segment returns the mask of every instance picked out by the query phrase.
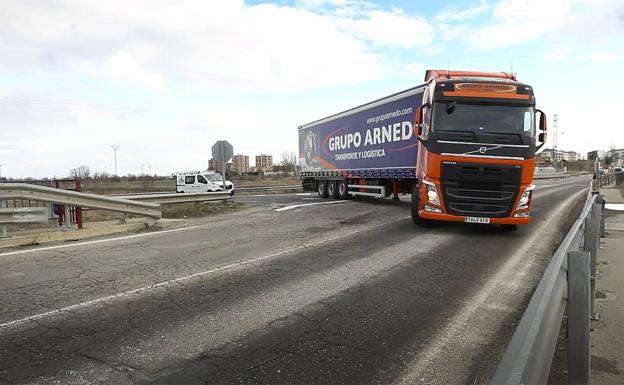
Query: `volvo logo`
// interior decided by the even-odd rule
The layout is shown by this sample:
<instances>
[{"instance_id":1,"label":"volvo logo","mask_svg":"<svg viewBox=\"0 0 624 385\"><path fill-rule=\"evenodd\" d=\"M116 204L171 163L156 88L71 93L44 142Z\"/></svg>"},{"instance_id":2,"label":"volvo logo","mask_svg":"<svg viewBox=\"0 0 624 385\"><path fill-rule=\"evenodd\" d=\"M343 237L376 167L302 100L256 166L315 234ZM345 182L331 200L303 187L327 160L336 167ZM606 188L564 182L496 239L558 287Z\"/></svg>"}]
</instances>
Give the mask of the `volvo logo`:
<instances>
[{"instance_id":1,"label":"volvo logo","mask_svg":"<svg viewBox=\"0 0 624 385\"><path fill-rule=\"evenodd\" d=\"M479 149L479 153L483 154L486 153L487 149L486 147L480 147Z\"/></svg>"}]
</instances>

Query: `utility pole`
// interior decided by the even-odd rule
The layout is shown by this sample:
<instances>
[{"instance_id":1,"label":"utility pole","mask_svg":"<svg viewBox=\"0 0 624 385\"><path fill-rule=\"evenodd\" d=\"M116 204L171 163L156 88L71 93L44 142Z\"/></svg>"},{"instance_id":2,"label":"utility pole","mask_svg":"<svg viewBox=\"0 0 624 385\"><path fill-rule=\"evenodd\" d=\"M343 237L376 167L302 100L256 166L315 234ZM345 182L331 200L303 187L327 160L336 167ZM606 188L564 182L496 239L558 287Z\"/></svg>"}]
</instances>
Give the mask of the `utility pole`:
<instances>
[{"instance_id":1,"label":"utility pole","mask_svg":"<svg viewBox=\"0 0 624 385\"><path fill-rule=\"evenodd\" d=\"M114 164L115 176L119 175L118 174L117 163L117 151L120 146L118 145L111 145L111 147L114 151Z\"/></svg>"},{"instance_id":2,"label":"utility pole","mask_svg":"<svg viewBox=\"0 0 624 385\"><path fill-rule=\"evenodd\" d=\"M152 176L152 169L151 171L152 166L153 165L149 164L149 175Z\"/></svg>"},{"instance_id":3,"label":"utility pole","mask_svg":"<svg viewBox=\"0 0 624 385\"><path fill-rule=\"evenodd\" d=\"M145 172L144 174L144 168L145 164L141 164L141 176L144 176Z\"/></svg>"},{"instance_id":4,"label":"utility pole","mask_svg":"<svg viewBox=\"0 0 624 385\"><path fill-rule=\"evenodd\" d=\"M2 167L6 165L4 164L0 164L0 180L2 177Z\"/></svg>"},{"instance_id":5,"label":"utility pole","mask_svg":"<svg viewBox=\"0 0 624 385\"><path fill-rule=\"evenodd\" d=\"M557 134L558 136L557 129L558 119L557 114L554 114L553 117L554 138L553 149L554 149L555 165L555 169L558 170L558 162L559 164L558 157L558 141Z\"/></svg>"}]
</instances>

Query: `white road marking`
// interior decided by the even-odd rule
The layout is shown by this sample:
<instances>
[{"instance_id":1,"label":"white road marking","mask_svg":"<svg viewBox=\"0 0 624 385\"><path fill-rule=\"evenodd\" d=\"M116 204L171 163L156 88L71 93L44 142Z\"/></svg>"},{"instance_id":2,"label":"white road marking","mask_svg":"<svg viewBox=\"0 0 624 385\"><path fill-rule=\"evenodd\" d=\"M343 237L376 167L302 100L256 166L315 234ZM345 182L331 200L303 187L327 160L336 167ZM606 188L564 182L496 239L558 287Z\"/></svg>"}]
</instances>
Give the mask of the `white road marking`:
<instances>
[{"instance_id":1,"label":"white road marking","mask_svg":"<svg viewBox=\"0 0 624 385\"><path fill-rule=\"evenodd\" d=\"M302 204L292 205L282 207L274 210L279 212L284 211L290 210L301 207L308 206L317 205L334 204L343 203L347 203L350 201L328 201L324 202L306 203Z\"/></svg>"},{"instance_id":2,"label":"white road marking","mask_svg":"<svg viewBox=\"0 0 624 385\"><path fill-rule=\"evenodd\" d=\"M308 196L312 194L313 193L306 192L308 193L298 193L294 195L301 196Z\"/></svg>"},{"instance_id":3,"label":"white road marking","mask_svg":"<svg viewBox=\"0 0 624 385\"><path fill-rule=\"evenodd\" d=\"M121 240L131 239L159 235L166 233L179 232L179 231L190 230L201 227L206 225L193 225L195 226L182 227L166 230L162 230L153 232L143 233L119 237L102 239L90 241L81 242L51 246L21 250L3 253L0 253L0 257L21 254L65 248L75 247L87 245L103 243Z\"/></svg>"},{"instance_id":4,"label":"white road marking","mask_svg":"<svg viewBox=\"0 0 624 385\"><path fill-rule=\"evenodd\" d=\"M267 194L257 194L253 195L248 195L251 197L265 197L269 195Z\"/></svg>"},{"instance_id":5,"label":"white road marking","mask_svg":"<svg viewBox=\"0 0 624 385\"><path fill-rule=\"evenodd\" d=\"M143 287L106 296L45 312L0 324L0 329L8 328L32 321L87 307L96 304L114 300L120 300L133 295L140 294L173 284L212 274L218 272L232 269L297 251L307 248L312 247L367 231L410 218L408 217L403 217L360 229L344 234L331 237L267 255L207 270Z\"/></svg>"},{"instance_id":6,"label":"white road marking","mask_svg":"<svg viewBox=\"0 0 624 385\"><path fill-rule=\"evenodd\" d=\"M605 205L605 209L609 210L620 211L624 211L624 204L620 203L606 203Z\"/></svg>"}]
</instances>

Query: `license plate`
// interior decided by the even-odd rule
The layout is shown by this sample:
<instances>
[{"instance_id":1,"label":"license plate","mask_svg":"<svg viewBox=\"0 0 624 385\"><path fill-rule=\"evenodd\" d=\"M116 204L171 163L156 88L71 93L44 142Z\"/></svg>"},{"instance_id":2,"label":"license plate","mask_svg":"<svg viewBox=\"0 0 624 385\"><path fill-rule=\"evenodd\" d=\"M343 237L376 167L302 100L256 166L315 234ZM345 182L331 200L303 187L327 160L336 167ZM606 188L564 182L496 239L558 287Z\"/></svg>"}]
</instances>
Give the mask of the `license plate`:
<instances>
[{"instance_id":1,"label":"license plate","mask_svg":"<svg viewBox=\"0 0 624 385\"><path fill-rule=\"evenodd\" d=\"M490 218L478 217L465 217L464 221L468 223L482 223L489 224L490 222Z\"/></svg>"}]
</instances>

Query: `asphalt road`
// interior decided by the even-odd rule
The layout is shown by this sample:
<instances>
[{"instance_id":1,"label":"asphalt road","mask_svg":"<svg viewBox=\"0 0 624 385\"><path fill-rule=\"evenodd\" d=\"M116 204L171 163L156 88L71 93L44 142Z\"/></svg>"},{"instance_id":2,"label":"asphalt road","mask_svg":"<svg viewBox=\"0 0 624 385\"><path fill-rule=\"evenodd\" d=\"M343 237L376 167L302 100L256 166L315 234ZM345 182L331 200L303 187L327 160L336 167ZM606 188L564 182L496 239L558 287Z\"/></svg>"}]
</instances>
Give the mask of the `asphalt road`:
<instances>
[{"instance_id":1,"label":"asphalt road","mask_svg":"<svg viewBox=\"0 0 624 385\"><path fill-rule=\"evenodd\" d=\"M309 194L285 194L236 197L249 208L227 215L196 220L189 227L158 232L0 253L0 384L474 384L487 382L552 251L566 231L584 195L588 177L539 182L534 198L534 223L515 232L504 232L494 226L447 224L425 229L414 226L409 218L409 195L398 202L387 200L326 201Z\"/></svg>"}]
</instances>

